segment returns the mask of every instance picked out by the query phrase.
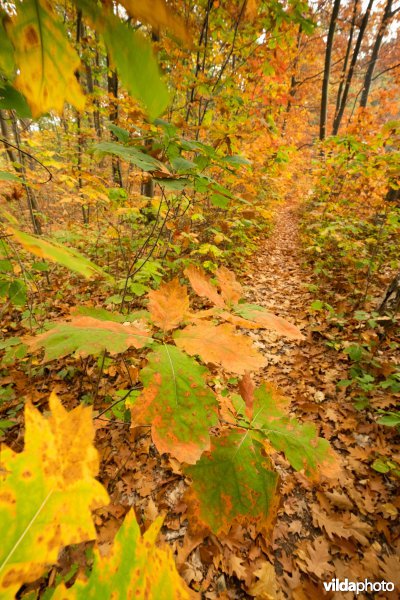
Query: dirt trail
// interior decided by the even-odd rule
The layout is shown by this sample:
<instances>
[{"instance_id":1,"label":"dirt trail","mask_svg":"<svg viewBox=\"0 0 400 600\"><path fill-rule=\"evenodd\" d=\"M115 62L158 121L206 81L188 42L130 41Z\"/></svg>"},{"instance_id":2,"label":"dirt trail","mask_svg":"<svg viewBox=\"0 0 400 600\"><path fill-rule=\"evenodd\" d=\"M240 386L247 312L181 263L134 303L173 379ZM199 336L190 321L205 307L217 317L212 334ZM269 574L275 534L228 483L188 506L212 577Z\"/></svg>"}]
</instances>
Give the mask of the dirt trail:
<instances>
[{"instance_id":1,"label":"dirt trail","mask_svg":"<svg viewBox=\"0 0 400 600\"><path fill-rule=\"evenodd\" d=\"M314 486L300 475L292 471L286 460L276 454L277 467L282 477L282 503L272 541L272 551L266 550L278 577L278 585L287 597L299 600L318 598L349 600L354 597L352 592L325 593L323 583L334 578L360 581L367 578L371 581L396 581L400 587L399 534L398 512L400 508L395 482L372 470L370 464L379 452L394 456L397 450L390 431L379 426L364 412L357 412L343 390L336 387L336 381L346 378L347 364L344 358L326 345L327 337L309 309L313 298L308 286L316 281L305 265L299 237L299 201L290 199L277 209L275 227L269 240L264 243L253 260L254 267L246 279L248 299L264 306L272 312L289 320L300 328L306 337L305 341L292 341L270 332L250 332L256 344L268 358L268 364L260 378L274 383L291 402L291 411L302 422L314 422L320 434L329 441L340 457L343 469L338 481L323 480ZM398 598L397 592L386 592L373 597L387 599ZM359 594L358 599L372 597Z\"/></svg>"},{"instance_id":2,"label":"dirt trail","mask_svg":"<svg viewBox=\"0 0 400 600\"><path fill-rule=\"evenodd\" d=\"M313 323L308 310L313 298L307 287L313 283L311 273L306 271L302 265L303 257L299 236L299 215L300 205L298 200L288 199L285 203L279 206L277 210L274 229L271 236L261 247L254 259L254 267L246 282L248 286L247 297L267 308L273 313L285 318L300 328L307 339L303 342L293 341L272 332L250 333L269 360L264 376L275 383L293 399L319 401L325 398L325 394L332 395L336 393L332 380L340 378L340 373L345 371L345 364L338 368L337 354L328 350L323 341L314 339L312 333ZM324 360L310 364L310 358L317 357Z\"/></svg>"}]
</instances>

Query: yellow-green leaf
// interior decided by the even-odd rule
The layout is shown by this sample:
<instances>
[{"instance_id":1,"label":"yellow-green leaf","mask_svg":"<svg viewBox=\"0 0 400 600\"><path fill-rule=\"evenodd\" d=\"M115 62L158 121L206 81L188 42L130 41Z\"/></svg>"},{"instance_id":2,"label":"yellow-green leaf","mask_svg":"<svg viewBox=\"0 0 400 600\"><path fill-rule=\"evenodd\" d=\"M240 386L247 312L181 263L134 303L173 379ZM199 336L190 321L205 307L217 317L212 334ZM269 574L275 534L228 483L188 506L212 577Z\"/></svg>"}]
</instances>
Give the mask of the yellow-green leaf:
<instances>
[{"instance_id":1,"label":"yellow-green leaf","mask_svg":"<svg viewBox=\"0 0 400 600\"><path fill-rule=\"evenodd\" d=\"M100 268L75 250L66 247L56 242L47 240L41 237L28 234L8 225L7 232L13 236L15 240L23 246L25 250L39 257L53 261L87 278L93 277L97 275L110 279L111 277Z\"/></svg>"},{"instance_id":2,"label":"yellow-green leaf","mask_svg":"<svg viewBox=\"0 0 400 600\"><path fill-rule=\"evenodd\" d=\"M80 58L68 41L68 37L51 4L48 0L25 0L16 4L17 11L16 15L6 22L6 29L14 48L14 57L19 73L14 82L15 87L23 93L27 100L34 118L53 110L58 113L62 113L64 102L68 102L80 110L84 108L85 99L75 75L75 71L80 67Z\"/></svg>"},{"instance_id":3,"label":"yellow-green leaf","mask_svg":"<svg viewBox=\"0 0 400 600\"><path fill-rule=\"evenodd\" d=\"M90 355L98 355L105 351L112 355L126 351L129 347L141 348L151 343L152 339L147 330L128 323L126 326L114 321L107 321L87 316L78 316L67 322L60 322L43 334L25 339L26 344L33 350L44 348L45 352L44 360L49 361L72 354L83 357Z\"/></svg>"},{"instance_id":4,"label":"yellow-green leaf","mask_svg":"<svg viewBox=\"0 0 400 600\"><path fill-rule=\"evenodd\" d=\"M124 600L131 598L137 600L189 600L191 596L184 582L178 574L170 548L161 549L155 545L156 539L163 522L163 518L159 516L142 537L133 510L128 513L122 526L117 534L110 554L103 558L96 549L92 573L88 580L79 580L68 590L63 584L57 588L53 596L53 600Z\"/></svg>"},{"instance_id":5,"label":"yellow-green leaf","mask_svg":"<svg viewBox=\"0 0 400 600\"><path fill-rule=\"evenodd\" d=\"M94 432L90 408L79 407L69 413L65 410L56 395L52 394L50 401L51 417L45 418L35 408L28 404L25 410L25 445L23 453L16 453L8 448L3 449L0 458L1 475L0 498L0 597L4 599L13 598L22 583L32 581L39 577L47 566L55 563L61 547L96 538L96 534L90 510L108 504L108 496L104 488L95 478L99 467L98 455L93 445Z\"/></svg>"}]
</instances>

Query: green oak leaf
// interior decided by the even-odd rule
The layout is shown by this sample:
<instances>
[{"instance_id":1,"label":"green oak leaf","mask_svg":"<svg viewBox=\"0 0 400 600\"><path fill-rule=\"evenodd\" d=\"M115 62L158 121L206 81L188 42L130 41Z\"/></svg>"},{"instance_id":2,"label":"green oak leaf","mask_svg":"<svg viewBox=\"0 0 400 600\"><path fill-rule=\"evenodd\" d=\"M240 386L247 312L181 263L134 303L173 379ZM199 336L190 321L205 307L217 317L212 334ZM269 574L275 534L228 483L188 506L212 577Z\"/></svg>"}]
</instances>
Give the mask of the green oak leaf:
<instances>
[{"instance_id":1,"label":"green oak leaf","mask_svg":"<svg viewBox=\"0 0 400 600\"><path fill-rule=\"evenodd\" d=\"M278 474L272 470L268 457L264 455L263 444L257 441L249 430L239 430L235 431L226 431L219 437L213 437L210 451L204 453L195 465L185 467L184 472L192 479L192 486L186 494L190 514L198 521L209 528L216 534L228 532L233 522L254 523L259 532L267 532L274 518L277 506L276 490L278 482Z\"/></svg>"},{"instance_id":2,"label":"green oak leaf","mask_svg":"<svg viewBox=\"0 0 400 600\"><path fill-rule=\"evenodd\" d=\"M210 448L209 429L217 423L217 399L205 381L204 376L207 370L176 347L169 345L164 345L148 356L149 364L141 372L141 379L144 385L144 390L132 409L132 423L144 423L152 425L152 438L159 452L167 452L182 462L195 463L200 457L203 451Z\"/></svg>"},{"instance_id":3,"label":"green oak leaf","mask_svg":"<svg viewBox=\"0 0 400 600\"><path fill-rule=\"evenodd\" d=\"M263 384L254 391L253 410L253 416L250 425L261 432L271 443L275 449L283 452L293 468L299 471L303 469L306 475L313 479L318 479L320 475L335 476L338 469L337 458L333 452L328 441L318 436L316 428L313 423L302 424L287 414L287 400L281 397L272 389Z\"/></svg>"}]
</instances>

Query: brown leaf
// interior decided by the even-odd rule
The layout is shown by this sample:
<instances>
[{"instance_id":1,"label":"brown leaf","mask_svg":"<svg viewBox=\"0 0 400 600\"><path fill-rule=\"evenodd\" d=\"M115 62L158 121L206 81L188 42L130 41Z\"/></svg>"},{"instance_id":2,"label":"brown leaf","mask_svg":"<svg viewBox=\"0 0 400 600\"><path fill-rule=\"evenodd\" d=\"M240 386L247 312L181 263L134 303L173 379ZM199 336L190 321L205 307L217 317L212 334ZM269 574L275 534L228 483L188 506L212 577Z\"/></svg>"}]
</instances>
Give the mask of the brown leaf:
<instances>
[{"instance_id":1,"label":"brown leaf","mask_svg":"<svg viewBox=\"0 0 400 600\"><path fill-rule=\"evenodd\" d=\"M299 548L296 553L298 558L297 562L302 571L316 575L316 577L321 578L325 575L332 573L334 569L332 565L328 562L331 558L329 551L329 545L325 538L321 536Z\"/></svg>"},{"instance_id":2,"label":"brown leaf","mask_svg":"<svg viewBox=\"0 0 400 600\"><path fill-rule=\"evenodd\" d=\"M253 416L254 391L255 386L252 380L249 372L246 372L242 379L240 380L239 384L239 388L240 394L244 401L246 406L245 412L247 417L251 420Z\"/></svg>"},{"instance_id":3,"label":"brown leaf","mask_svg":"<svg viewBox=\"0 0 400 600\"><path fill-rule=\"evenodd\" d=\"M149 309L153 323L165 331L173 330L184 320L185 316L189 309L189 300L186 286L181 286L177 277L171 281L165 284L161 285L159 289L148 293L149 301Z\"/></svg>"},{"instance_id":4,"label":"brown leaf","mask_svg":"<svg viewBox=\"0 0 400 600\"><path fill-rule=\"evenodd\" d=\"M249 588L248 593L260 600L278 600L282 598L281 592L279 592L276 580L275 570L272 564L266 561L261 567L254 572L254 574L259 580Z\"/></svg>"}]
</instances>

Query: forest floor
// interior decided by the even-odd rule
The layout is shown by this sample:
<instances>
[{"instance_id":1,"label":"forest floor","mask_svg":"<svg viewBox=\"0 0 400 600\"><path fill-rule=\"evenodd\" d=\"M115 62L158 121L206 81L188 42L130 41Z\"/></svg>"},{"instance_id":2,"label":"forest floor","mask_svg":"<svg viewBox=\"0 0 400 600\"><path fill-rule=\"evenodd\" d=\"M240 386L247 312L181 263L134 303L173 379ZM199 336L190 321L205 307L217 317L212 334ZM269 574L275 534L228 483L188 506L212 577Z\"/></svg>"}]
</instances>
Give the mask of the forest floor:
<instances>
[{"instance_id":1,"label":"forest floor","mask_svg":"<svg viewBox=\"0 0 400 600\"><path fill-rule=\"evenodd\" d=\"M315 277L306 264L300 243L299 224L301 205L297 199L289 199L277 209L273 235L261 247L254 259L254 265L247 277L248 297L298 326L306 337L304 341L287 340L273 332L251 333L255 343L268 358L268 364L261 378L275 384L283 395L290 399L293 413L304 422L314 422L323 437L329 440L341 459L342 469L337 481L321 481L315 487L297 473L293 472L281 456L275 456L282 479L282 501L277 522L273 532L272 549L266 552L276 571L279 588L296 600L309 600L322 597L347 600L354 597L352 592L325 593L322 582L335 578L353 581L393 581L398 591L400 584L400 548L398 512L400 505L394 481L374 471L368 466L377 455L399 455L399 446L389 429L376 424L367 412L357 412L343 389L337 388L336 382L346 378L347 358L325 344L331 338L326 326L317 321L309 309L313 298L308 288L315 282ZM397 592L386 592L373 597L398 598Z\"/></svg>"},{"instance_id":2,"label":"forest floor","mask_svg":"<svg viewBox=\"0 0 400 600\"><path fill-rule=\"evenodd\" d=\"M400 528L398 514L400 503L394 479L373 470L370 465L377 456L398 458L400 450L394 431L377 424L371 411L356 411L344 388L337 388L337 381L347 378L348 357L327 346L332 337L332 328L309 308L313 298L310 288L315 282L315 276L307 265L301 245L299 229L301 201L291 198L277 205L274 229L269 239L263 241L238 278L245 286L247 300L254 301L299 327L306 338L302 341L294 341L264 330L248 333L269 362L257 379L274 384L290 402L291 413L304 423L314 423L320 435L328 439L339 456L342 468L337 479L312 482L293 470L283 456L276 452L271 455L281 478L281 500L276 523L267 541L251 527L234 526L227 536L215 536L188 527L187 510L183 495L187 485L179 464L165 454L160 456L151 441L147 428L129 429L129 423L108 418L102 403L95 403L96 444L101 460L100 479L110 494L111 504L95 513L100 552L107 553L128 509L133 506L144 529L161 513L166 514L161 536L174 550L179 571L188 584L207 600L244 598L310 600L317 599L351 600L353 593L324 591L323 582L335 579L355 581L391 581L400 590ZM39 404L46 403L50 389L55 389L66 405L74 405L84 392L92 392L98 368L94 362L89 364L84 377L66 381L58 376L60 365L50 364L45 373L30 379L19 371L12 374L21 397L27 392ZM116 365L103 370L104 377L97 381L96 398L106 397L110 390L126 385L126 373ZM65 576L75 566L85 569L89 544L64 549L61 558L62 572ZM372 597L390 600L397 598L397 592L371 595L358 594L359 599ZM20 450L22 444L22 427L13 442L14 448ZM377 398L378 406L385 406L385 394L382 389ZM74 365L74 358L62 360L63 368ZM102 302L93 289L92 301ZM50 585L57 573L55 567L50 575ZM134 368L128 378L138 380ZM63 306L61 311L68 312L69 306Z\"/></svg>"}]
</instances>

